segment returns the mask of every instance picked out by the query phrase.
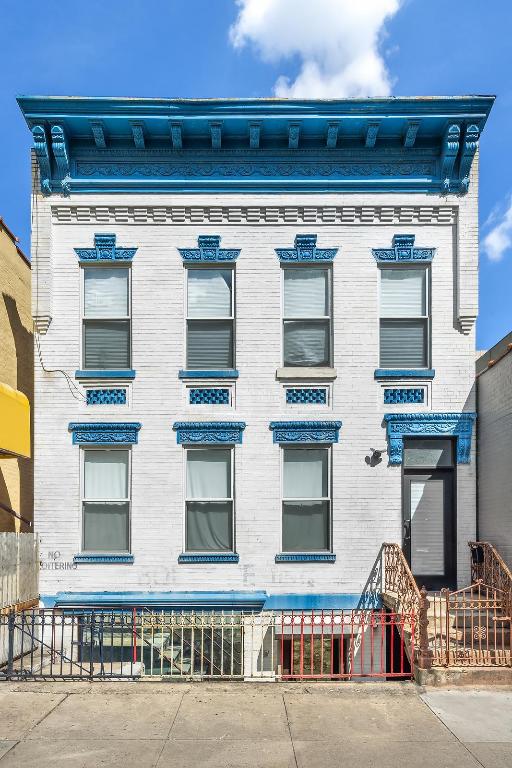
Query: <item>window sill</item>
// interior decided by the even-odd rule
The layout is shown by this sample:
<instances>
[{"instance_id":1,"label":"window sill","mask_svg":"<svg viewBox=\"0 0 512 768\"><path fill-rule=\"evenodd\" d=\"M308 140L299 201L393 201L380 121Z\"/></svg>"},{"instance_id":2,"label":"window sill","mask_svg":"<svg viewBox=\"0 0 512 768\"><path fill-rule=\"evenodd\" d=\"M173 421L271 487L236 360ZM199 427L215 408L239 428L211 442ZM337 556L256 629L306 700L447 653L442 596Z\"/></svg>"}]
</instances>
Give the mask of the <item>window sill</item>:
<instances>
[{"instance_id":1,"label":"window sill","mask_svg":"<svg viewBox=\"0 0 512 768\"><path fill-rule=\"evenodd\" d=\"M275 563L290 562L336 562L336 555L333 553L280 553L275 556Z\"/></svg>"},{"instance_id":2,"label":"window sill","mask_svg":"<svg viewBox=\"0 0 512 768\"><path fill-rule=\"evenodd\" d=\"M205 554L183 553L178 556L178 563L190 564L193 563L239 563L239 553L219 553Z\"/></svg>"},{"instance_id":3,"label":"window sill","mask_svg":"<svg viewBox=\"0 0 512 768\"><path fill-rule=\"evenodd\" d=\"M220 379L218 378L227 379L234 379L239 377L239 371L235 369L207 370L200 370L188 369L186 370L180 370L178 373L178 379Z\"/></svg>"},{"instance_id":4,"label":"window sill","mask_svg":"<svg viewBox=\"0 0 512 768\"><path fill-rule=\"evenodd\" d=\"M121 370L75 370L75 378L80 379L134 379L136 375L136 371L132 369L125 369Z\"/></svg>"},{"instance_id":5,"label":"window sill","mask_svg":"<svg viewBox=\"0 0 512 768\"><path fill-rule=\"evenodd\" d=\"M412 379L433 379L435 376L435 369L376 369L374 373L374 379L403 379L407 378Z\"/></svg>"},{"instance_id":6,"label":"window sill","mask_svg":"<svg viewBox=\"0 0 512 768\"><path fill-rule=\"evenodd\" d=\"M83 563L86 564L133 564L134 560L133 554L118 554L84 553L80 553L73 556L73 562L77 564Z\"/></svg>"},{"instance_id":7,"label":"window sill","mask_svg":"<svg viewBox=\"0 0 512 768\"><path fill-rule=\"evenodd\" d=\"M284 367L276 369L276 379L288 381L311 380L333 380L337 378L337 371L335 368L327 367Z\"/></svg>"}]
</instances>

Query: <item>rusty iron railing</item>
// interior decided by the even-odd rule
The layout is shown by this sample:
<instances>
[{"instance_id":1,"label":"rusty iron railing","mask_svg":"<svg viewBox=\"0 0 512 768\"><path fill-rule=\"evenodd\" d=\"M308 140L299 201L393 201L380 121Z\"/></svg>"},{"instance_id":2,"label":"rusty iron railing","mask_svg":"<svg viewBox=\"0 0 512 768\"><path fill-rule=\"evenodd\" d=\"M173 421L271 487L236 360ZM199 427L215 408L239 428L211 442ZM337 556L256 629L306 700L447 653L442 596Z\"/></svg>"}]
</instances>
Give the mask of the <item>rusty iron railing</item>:
<instances>
[{"instance_id":1,"label":"rusty iron railing","mask_svg":"<svg viewBox=\"0 0 512 768\"><path fill-rule=\"evenodd\" d=\"M432 664L432 651L429 644L428 625L428 618L429 602L425 588L419 589L400 545L393 543L384 543L382 550L383 561L382 576L382 591L392 602L393 608L397 613L414 618L414 622L409 626L403 625L404 631L408 632L410 640L406 644L407 651L412 663L423 669L429 669Z\"/></svg>"},{"instance_id":2,"label":"rusty iron railing","mask_svg":"<svg viewBox=\"0 0 512 768\"><path fill-rule=\"evenodd\" d=\"M504 592L479 580L468 587L455 591L444 589L430 596L430 609L428 615L428 629L429 643L432 654L432 665L448 667L453 666L511 666L511 651L510 642L512 623L509 616L503 611L504 603Z\"/></svg>"},{"instance_id":3,"label":"rusty iron railing","mask_svg":"<svg viewBox=\"0 0 512 768\"><path fill-rule=\"evenodd\" d=\"M503 608L503 613L509 617L512 617L512 573L493 545L488 542L477 541L468 542L471 552L471 576L472 582L480 581L498 590L502 594Z\"/></svg>"}]
</instances>

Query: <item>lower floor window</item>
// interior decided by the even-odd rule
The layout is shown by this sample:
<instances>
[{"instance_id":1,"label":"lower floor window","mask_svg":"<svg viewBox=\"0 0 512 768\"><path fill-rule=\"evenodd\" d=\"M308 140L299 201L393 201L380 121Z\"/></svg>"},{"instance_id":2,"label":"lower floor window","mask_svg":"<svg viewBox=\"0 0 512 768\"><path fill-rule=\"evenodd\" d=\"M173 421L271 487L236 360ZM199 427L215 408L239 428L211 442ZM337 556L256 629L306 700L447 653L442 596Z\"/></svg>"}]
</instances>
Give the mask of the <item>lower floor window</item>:
<instances>
[{"instance_id":1,"label":"lower floor window","mask_svg":"<svg viewBox=\"0 0 512 768\"><path fill-rule=\"evenodd\" d=\"M83 552L130 552L130 547L130 484L129 480L130 468L130 451L126 449L85 449L83 453L83 497L82 501L83 523Z\"/></svg>"},{"instance_id":2,"label":"lower floor window","mask_svg":"<svg viewBox=\"0 0 512 768\"><path fill-rule=\"evenodd\" d=\"M298 552L325 551L330 549L330 521L331 517L330 488L330 448L283 448L282 551L287 552Z\"/></svg>"},{"instance_id":3,"label":"lower floor window","mask_svg":"<svg viewBox=\"0 0 512 768\"><path fill-rule=\"evenodd\" d=\"M186 456L186 504L185 547L188 552L209 552L234 551L233 530L233 489L232 450L224 448L188 448Z\"/></svg>"}]
</instances>

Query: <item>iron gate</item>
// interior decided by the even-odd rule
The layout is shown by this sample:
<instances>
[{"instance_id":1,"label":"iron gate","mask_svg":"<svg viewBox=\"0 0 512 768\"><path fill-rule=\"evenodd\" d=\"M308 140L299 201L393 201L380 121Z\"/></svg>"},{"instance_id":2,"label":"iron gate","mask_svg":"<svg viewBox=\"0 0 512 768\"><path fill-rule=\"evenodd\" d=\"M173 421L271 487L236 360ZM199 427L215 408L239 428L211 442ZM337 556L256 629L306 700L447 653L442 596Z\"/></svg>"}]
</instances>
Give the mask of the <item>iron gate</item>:
<instances>
[{"instance_id":1,"label":"iron gate","mask_svg":"<svg viewBox=\"0 0 512 768\"><path fill-rule=\"evenodd\" d=\"M250 613L238 611L177 611L134 608L125 610L83 609L36 609L0 616L0 644L7 662L0 669L0 677L7 679L135 679L143 676L176 679L242 679L307 680L406 679L411 677L415 623L414 614L396 614L383 609L373 610L285 611Z\"/></svg>"}]
</instances>

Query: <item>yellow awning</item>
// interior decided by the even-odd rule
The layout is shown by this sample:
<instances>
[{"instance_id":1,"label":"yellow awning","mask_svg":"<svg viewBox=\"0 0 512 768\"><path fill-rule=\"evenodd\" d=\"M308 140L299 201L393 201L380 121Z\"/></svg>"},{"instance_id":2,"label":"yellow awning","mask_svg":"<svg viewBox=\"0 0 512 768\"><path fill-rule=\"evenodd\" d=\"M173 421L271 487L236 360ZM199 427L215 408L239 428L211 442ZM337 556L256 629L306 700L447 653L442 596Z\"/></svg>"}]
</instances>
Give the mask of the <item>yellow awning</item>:
<instances>
[{"instance_id":1,"label":"yellow awning","mask_svg":"<svg viewBox=\"0 0 512 768\"><path fill-rule=\"evenodd\" d=\"M0 382L0 455L5 454L30 458L31 453L30 438L30 405L27 397L22 393Z\"/></svg>"}]
</instances>

